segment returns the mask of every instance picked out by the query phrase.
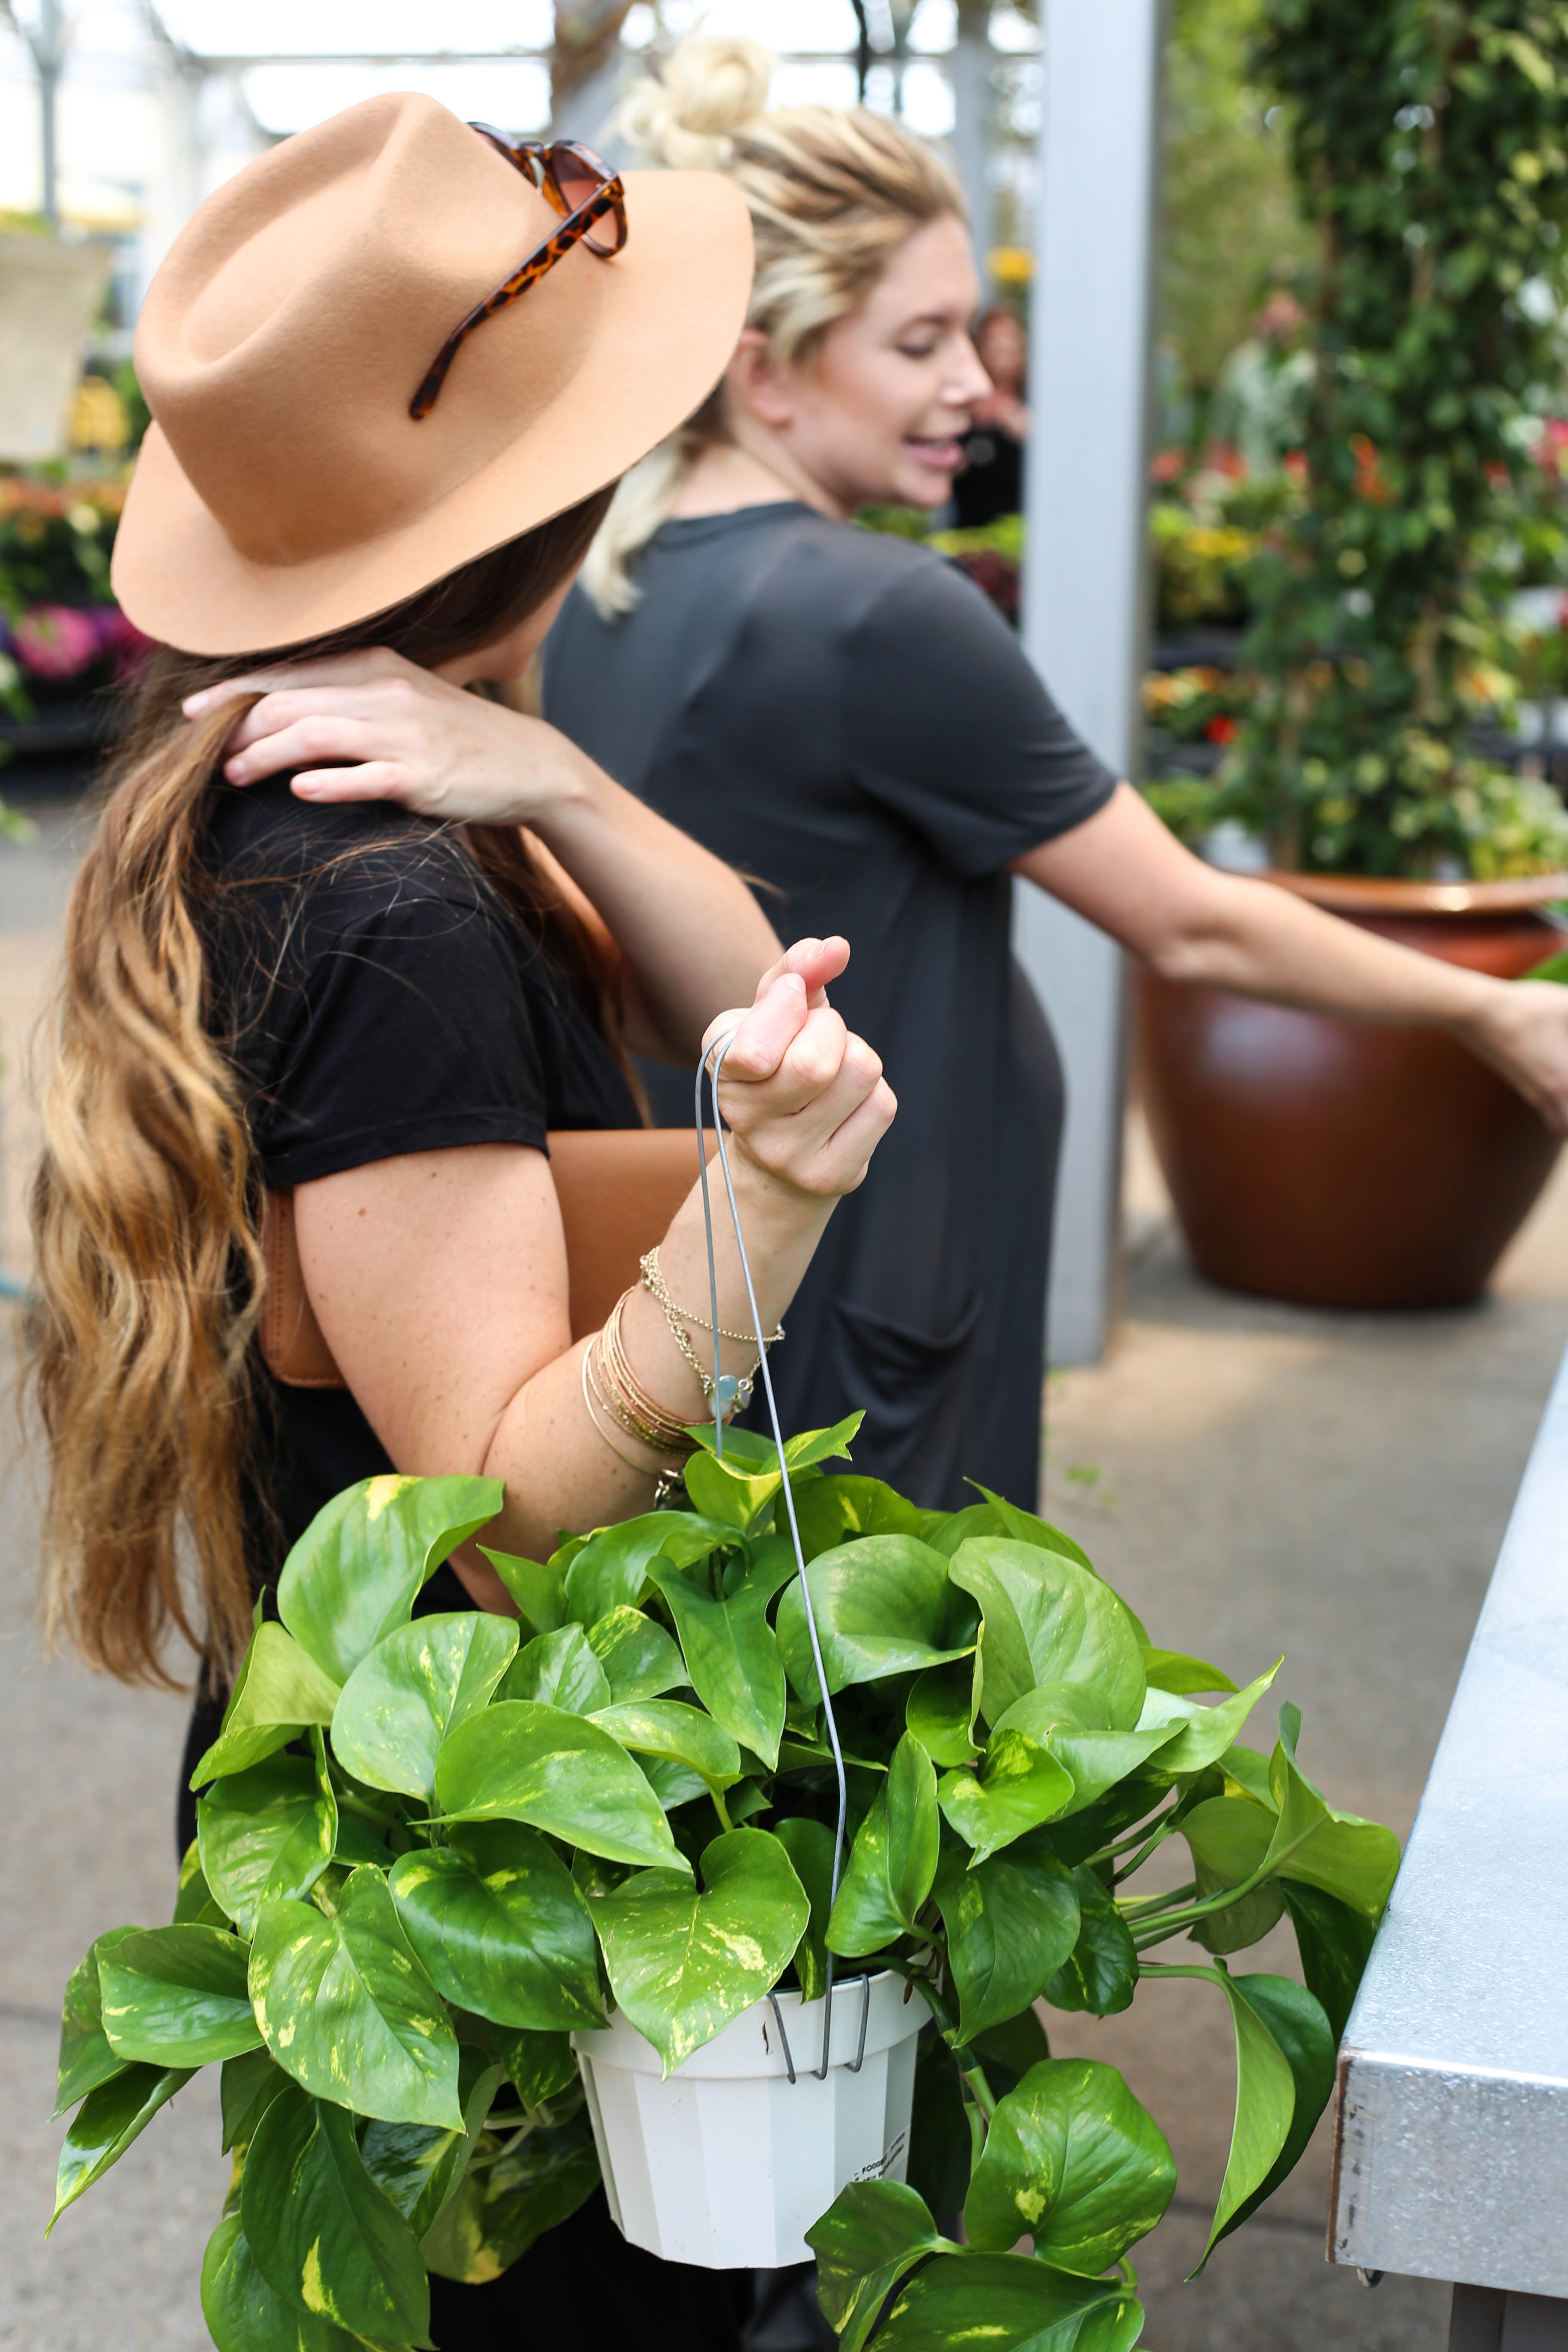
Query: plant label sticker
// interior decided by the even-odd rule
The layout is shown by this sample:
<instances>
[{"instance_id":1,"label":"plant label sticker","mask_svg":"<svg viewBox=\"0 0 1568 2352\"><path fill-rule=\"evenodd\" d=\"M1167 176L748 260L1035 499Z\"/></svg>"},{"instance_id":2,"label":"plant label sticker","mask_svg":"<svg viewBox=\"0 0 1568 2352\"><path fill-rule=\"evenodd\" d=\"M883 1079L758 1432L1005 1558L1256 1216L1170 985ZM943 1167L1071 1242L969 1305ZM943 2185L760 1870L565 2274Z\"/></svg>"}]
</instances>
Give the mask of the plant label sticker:
<instances>
[{"instance_id":1,"label":"plant label sticker","mask_svg":"<svg viewBox=\"0 0 1568 2352\"><path fill-rule=\"evenodd\" d=\"M885 2179L905 2151L907 2133L900 2132L885 2150L881 2158L864 2166L850 2176L851 2183Z\"/></svg>"}]
</instances>

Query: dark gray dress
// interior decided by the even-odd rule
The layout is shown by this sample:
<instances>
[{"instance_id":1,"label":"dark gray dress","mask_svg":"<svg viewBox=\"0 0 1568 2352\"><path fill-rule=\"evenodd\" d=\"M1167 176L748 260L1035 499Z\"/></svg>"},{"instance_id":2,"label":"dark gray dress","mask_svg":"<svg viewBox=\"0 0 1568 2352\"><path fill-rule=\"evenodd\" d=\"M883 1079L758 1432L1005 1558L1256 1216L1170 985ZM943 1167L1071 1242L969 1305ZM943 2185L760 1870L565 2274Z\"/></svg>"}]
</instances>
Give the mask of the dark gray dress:
<instances>
[{"instance_id":1,"label":"dark gray dress","mask_svg":"<svg viewBox=\"0 0 1568 2352\"><path fill-rule=\"evenodd\" d=\"M1115 781L1071 733L1000 617L968 580L929 551L783 504L667 524L638 561L639 604L611 625L574 589L547 644L544 685L546 715L625 786L759 884L762 902L783 938L843 932L854 955L832 1001L881 1055L900 1109L862 1188L838 1206L771 1360L787 1432L867 1409L854 1464L928 1506L957 1507L972 1477L1033 1506L1037 1480L1045 1279L1063 1087L1047 1022L1009 951L1010 859L1083 822L1107 801ZM663 1125L690 1118L690 1079L647 1072Z\"/></svg>"}]
</instances>

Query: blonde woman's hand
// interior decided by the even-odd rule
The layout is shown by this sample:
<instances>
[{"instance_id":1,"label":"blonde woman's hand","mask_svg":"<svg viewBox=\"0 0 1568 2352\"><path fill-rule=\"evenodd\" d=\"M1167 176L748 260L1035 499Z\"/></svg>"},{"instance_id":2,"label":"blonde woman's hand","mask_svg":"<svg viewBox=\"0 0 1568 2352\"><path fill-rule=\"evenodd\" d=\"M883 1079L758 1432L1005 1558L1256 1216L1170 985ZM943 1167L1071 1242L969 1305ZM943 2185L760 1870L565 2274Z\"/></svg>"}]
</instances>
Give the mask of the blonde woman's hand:
<instances>
[{"instance_id":1,"label":"blonde woman's hand","mask_svg":"<svg viewBox=\"0 0 1568 2352\"><path fill-rule=\"evenodd\" d=\"M467 692L384 647L253 672L194 694L183 706L187 719L203 718L226 701L257 693L261 698L238 719L225 751L224 774L232 784L247 785L292 770L292 793L310 803L392 802L422 815L478 824L533 824L590 790L596 772L555 729Z\"/></svg>"},{"instance_id":2,"label":"blonde woman's hand","mask_svg":"<svg viewBox=\"0 0 1568 2352\"><path fill-rule=\"evenodd\" d=\"M883 1076L880 1058L827 1003L826 989L849 961L848 943L836 938L799 940L762 977L751 1009L721 1013L705 1033L705 1049L730 1029L735 1032L720 1076L721 1112L747 1160L764 1180L820 1200L831 1200L858 1187L874 1150L896 1115L897 1100Z\"/></svg>"}]
</instances>

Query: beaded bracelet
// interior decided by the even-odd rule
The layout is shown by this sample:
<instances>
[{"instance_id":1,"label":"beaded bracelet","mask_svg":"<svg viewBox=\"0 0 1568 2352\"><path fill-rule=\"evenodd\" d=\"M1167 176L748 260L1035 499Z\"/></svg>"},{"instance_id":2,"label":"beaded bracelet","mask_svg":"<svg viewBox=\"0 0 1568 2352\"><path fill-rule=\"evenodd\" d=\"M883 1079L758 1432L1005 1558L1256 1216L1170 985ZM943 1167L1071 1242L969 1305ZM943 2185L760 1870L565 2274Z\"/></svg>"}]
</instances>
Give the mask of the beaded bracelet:
<instances>
[{"instance_id":1,"label":"beaded bracelet","mask_svg":"<svg viewBox=\"0 0 1568 2352\"><path fill-rule=\"evenodd\" d=\"M740 1333L710 1324L702 1318L679 1306L669 1292L656 1247L638 1260L644 1286L661 1308L678 1349L700 1383L704 1398L711 1402L715 1395L714 1374L703 1368L684 1325L742 1345L755 1346L755 1333ZM721 1417L727 1419L750 1404L753 1391L753 1376L761 1359L755 1357L746 1374L719 1376L717 1390ZM764 1343L768 1348L785 1338L781 1324Z\"/></svg>"}]
</instances>

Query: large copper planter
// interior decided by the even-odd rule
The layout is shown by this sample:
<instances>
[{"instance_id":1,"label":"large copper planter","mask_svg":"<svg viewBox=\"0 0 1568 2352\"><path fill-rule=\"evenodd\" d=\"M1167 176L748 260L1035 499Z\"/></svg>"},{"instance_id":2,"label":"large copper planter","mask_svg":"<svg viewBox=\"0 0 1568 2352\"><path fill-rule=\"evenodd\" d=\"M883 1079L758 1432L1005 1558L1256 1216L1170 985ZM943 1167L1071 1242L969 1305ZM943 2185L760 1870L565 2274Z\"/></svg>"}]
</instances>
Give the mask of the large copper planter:
<instances>
[{"instance_id":1,"label":"large copper planter","mask_svg":"<svg viewBox=\"0 0 1568 2352\"><path fill-rule=\"evenodd\" d=\"M1475 1298L1542 1188L1560 1146L1542 1120L1500 1076L1438 1031L1342 1023L1143 975L1139 983L1140 1064L1151 1135L1194 1265L1210 1279L1231 1288L1297 1302L1357 1309L1450 1306ZM1279 874L1268 878L1371 931L1449 961L1506 978L1521 976L1564 943L1538 910L1547 900L1568 896L1568 876L1489 884L1426 884Z\"/></svg>"}]
</instances>

